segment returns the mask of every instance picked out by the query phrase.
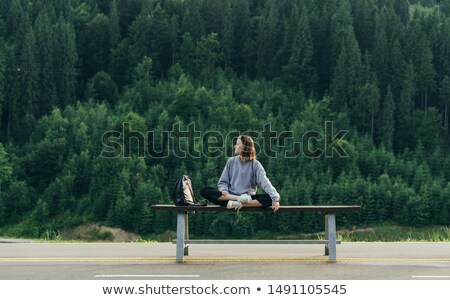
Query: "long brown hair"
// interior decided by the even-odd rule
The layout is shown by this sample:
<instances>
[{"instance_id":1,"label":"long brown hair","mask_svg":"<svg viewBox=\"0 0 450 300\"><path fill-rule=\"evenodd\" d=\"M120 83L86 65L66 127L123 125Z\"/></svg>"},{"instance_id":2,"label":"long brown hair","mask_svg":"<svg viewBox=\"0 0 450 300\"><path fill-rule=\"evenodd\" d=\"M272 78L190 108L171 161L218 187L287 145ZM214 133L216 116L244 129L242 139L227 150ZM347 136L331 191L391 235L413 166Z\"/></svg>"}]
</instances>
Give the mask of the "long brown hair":
<instances>
[{"instance_id":1,"label":"long brown hair","mask_svg":"<svg viewBox=\"0 0 450 300\"><path fill-rule=\"evenodd\" d=\"M243 144L243 148L239 155L242 160L249 161L254 160L256 157L256 152L253 139L250 136L246 135L241 135L239 138Z\"/></svg>"}]
</instances>

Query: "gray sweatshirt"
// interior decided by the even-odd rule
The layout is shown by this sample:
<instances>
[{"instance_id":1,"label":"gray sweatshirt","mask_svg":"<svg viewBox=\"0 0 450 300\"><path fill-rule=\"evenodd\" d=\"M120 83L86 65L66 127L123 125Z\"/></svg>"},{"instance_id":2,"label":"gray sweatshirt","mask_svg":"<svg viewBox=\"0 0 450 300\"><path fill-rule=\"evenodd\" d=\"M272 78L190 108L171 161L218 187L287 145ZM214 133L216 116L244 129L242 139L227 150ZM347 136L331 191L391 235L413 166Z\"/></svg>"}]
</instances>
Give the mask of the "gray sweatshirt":
<instances>
[{"instance_id":1,"label":"gray sweatshirt","mask_svg":"<svg viewBox=\"0 0 450 300\"><path fill-rule=\"evenodd\" d=\"M238 155L228 159L218 183L218 187L219 191L228 191L228 193L235 195L247 194L251 195L255 195L257 190L257 186L260 186L271 198L273 202L279 201L280 197L277 191L273 186L268 178L267 179L266 173L261 163L255 159L252 161L241 161Z\"/></svg>"}]
</instances>

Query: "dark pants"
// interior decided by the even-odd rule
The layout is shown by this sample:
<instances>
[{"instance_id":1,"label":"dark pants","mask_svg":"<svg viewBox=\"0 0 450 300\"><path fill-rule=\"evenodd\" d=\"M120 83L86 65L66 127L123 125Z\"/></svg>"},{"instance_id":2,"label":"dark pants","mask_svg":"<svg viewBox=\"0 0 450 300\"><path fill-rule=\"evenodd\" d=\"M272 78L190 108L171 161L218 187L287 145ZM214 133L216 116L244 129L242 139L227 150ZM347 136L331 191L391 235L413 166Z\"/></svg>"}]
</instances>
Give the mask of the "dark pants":
<instances>
[{"instance_id":1,"label":"dark pants","mask_svg":"<svg viewBox=\"0 0 450 300\"><path fill-rule=\"evenodd\" d=\"M222 195L222 193L216 188L208 187L204 187L200 189L200 195L204 198L213 203L217 205L224 206L226 206L228 202L227 200L218 200ZM263 207L269 207L272 205L272 201L269 195L265 194L259 194L251 196L253 200L257 200L261 203Z\"/></svg>"}]
</instances>

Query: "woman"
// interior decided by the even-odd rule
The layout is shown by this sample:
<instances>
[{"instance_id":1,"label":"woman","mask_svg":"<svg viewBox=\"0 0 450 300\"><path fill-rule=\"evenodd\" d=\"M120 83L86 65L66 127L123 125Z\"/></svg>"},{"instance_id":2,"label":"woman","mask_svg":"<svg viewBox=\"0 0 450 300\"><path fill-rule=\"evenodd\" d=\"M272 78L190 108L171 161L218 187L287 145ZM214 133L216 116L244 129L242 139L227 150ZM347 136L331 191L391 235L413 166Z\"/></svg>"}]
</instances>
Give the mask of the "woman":
<instances>
[{"instance_id":1,"label":"woman","mask_svg":"<svg viewBox=\"0 0 450 300\"><path fill-rule=\"evenodd\" d=\"M256 153L253 140L250 136L242 135L238 137L234 147L236 156L229 158L223 171L218 183L218 189L209 187L205 187L200 190L200 195L206 199L218 205L225 206L229 209L239 210L243 207L270 207L275 213L279 208L280 196L267 177L264 169L260 162L256 159ZM257 186L261 186L267 194L256 194Z\"/></svg>"}]
</instances>

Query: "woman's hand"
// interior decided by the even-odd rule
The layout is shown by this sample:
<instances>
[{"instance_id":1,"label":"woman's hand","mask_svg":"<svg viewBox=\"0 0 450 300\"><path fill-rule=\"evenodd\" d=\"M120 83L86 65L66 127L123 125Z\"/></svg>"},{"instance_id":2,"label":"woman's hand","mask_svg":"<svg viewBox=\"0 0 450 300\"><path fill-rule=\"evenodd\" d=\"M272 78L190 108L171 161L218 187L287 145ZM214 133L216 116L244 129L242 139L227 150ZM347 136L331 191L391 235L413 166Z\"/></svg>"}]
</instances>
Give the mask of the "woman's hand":
<instances>
[{"instance_id":1,"label":"woman's hand","mask_svg":"<svg viewBox=\"0 0 450 300\"><path fill-rule=\"evenodd\" d=\"M273 212L275 212L279 209L280 205L279 202L272 202L272 206L269 208L272 208Z\"/></svg>"},{"instance_id":2,"label":"woman's hand","mask_svg":"<svg viewBox=\"0 0 450 300\"><path fill-rule=\"evenodd\" d=\"M227 192L229 191L222 191L222 195L226 197L226 195L227 197L229 193Z\"/></svg>"}]
</instances>

